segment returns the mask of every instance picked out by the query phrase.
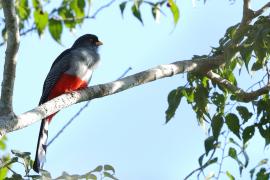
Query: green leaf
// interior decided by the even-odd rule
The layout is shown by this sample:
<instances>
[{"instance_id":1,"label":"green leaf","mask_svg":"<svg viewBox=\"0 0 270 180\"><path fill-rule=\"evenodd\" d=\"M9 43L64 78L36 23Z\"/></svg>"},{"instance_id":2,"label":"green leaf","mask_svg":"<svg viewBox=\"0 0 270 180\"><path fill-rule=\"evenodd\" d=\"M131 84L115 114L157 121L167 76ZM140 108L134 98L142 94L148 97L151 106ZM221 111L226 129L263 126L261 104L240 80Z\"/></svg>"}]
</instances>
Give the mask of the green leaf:
<instances>
[{"instance_id":1,"label":"green leaf","mask_svg":"<svg viewBox=\"0 0 270 180\"><path fill-rule=\"evenodd\" d=\"M75 19L74 14L71 9L68 8L68 9L64 7L63 7L59 9L58 10L58 14L64 19ZM66 27L70 29L74 29L76 26L77 22L75 20L73 21L68 20L64 20L64 23Z\"/></svg>"},{"instance_id":2,"label":"green leaf","mask_svg":"<svg viewBox=\"0 0 270 180\"><path fill-rule=\"evenodd\" d=\"M237 153L235 149L235 148L230 147L229 150L228 155L233 158L233 159L238 160Z\"/></svg>"},{"instance_id":3,"label":"green leaf","mask_svg":"<svg viewBox=\"0 0 270 180\"><path fill-rule=\"evenodd\" d=\"M208 137L204 142L205 150L206 155L208 155L208 154L211 150L215 148L215 143L214 145L215 139L213 136Z\"/></svg>"},{"instance_id":4,"label":"green leaf","mask_svg":"<svg viewBox=\"0 0 270 180\"><path fill-rule=\"evenodd\" d=\"M268 126L269 127L265 126L261 125L263 124L259 124L258 127L259 131L261 135L265 140L265 146L269 145L270 143L270 127Z\"/></svg>"},{"instance_id":5,"label":"green leaf","mask_svg":"<svg viewBox=\"0 0 270 180\"><path fill-rule=\"evenodd\" d=\"M39 0L32 0L33 7L37 10L40 9L41 4Z\"/></svg>"},{"instance_id":6,"label":"green leaf","mask_svg":"<svg viewBox=\"0 0 270 180\"><path fill-rule=\"evenodd\" d=\"M203 159L205 155L206 154L202 154L199 158L198 161L201 168L203 164Z\"/></svg>"},{"instance_id":7,"label":"green leaf","mask_svg":"<svg viewBox=\"0 0 270 180\"><path fill-rule=\"evenodd\" d=\"M140 7L136 8L138 7L134 4L132 7L132 12L135 17L143 24L143 22L139 8Z\"/></svg>"},{"instance_id":8,"label":"green leaf","mask_svg":"<svg viewBox=\"0 0 270 180\"><path fill-rule=\"evenodd\" d=\"M236 108L241 117L244 121L244 123L248 121L252 116L253 114L250 112L248 110L245 106L237 106Z\"/></svg>"},{"instance_id":9,"label":"green leaf","mask_svg":"<svg viewBox=\"0 0 270 180\"><path fill-rule=\"evenodd\" d=\"M107 177L114 180L119 180L111 174L107 172L103 172L104 177Z\"/></svg>"},{"instance_id":10,"label":"green leaf","mask_svg":"<svg viewBox=\"0 0 270 180\"><path fill-rule=\"evenodd\" d=\"M237 25L234 25L230 27L226 30L226 37L227 35L230 39L234 39L234 37L236 33L237 27L238 29L239 24L235 24Z\"/></svg>"},{"instance_id":11,"label":"green leaf","mask_svg":"<svg viewBox=\"0 0 270 180\"><path fill-rule=\"evenodd\" d=\"M243 60L244 60L245 66L248 72L249 72L249 68L248 67L252 54L253 48L250 46L246 47L241 47L240 52L240 54Z\"/></svg>"},{"instance_id":12,"label":"green leaf","mask_svg":"<svg viewBox=\"0 0 270 180\"><path fill-rule=\"evenodd\" d=\"M5 168L3 167L7 167L12 164L18 162L18 157L12 157L10 160L6 161L0 165L0 169Z\"/></svg>"},{"instance_id":13,"label":"green leaf","mask_svg":"<svg viewBox=\"0 0 270 180\"><path fill-rule=\"evenodd\" d=\"M209 115L207 106L208 102L209 93L209 89L205 87L201 84L198 84L194 93L194 97L195 105L193 107L194 111L196 112L197 118L201 126L204 123L205 117L206 116L210 118Z\"/></svg>"},{"instance_id":14,"label":"green leaf","mask_svg":"<svg viewBox=\"0 0 270 180\"><path fill-rule=\"evenodd\" d=\"M256 168L251 169L249 172L250 172L250 176L252 180L253 179L254 171L255 173Z\"/></svg>"},{"instance_id":15,"label":"green leaf","mask_svg":"<svg viewBox=\"0 0 270 180\"><path fill-rule=\"evenodd\" d=\"M220 94L216 92L215 91L211 97L211 101L215 104L217 108L217 112L219 112L223 113L224 111L225 106L226 98L224 94Z\"/></svg>"},{"instance_id":16,"label":"green leaf","mask_svg":"<svg viewBox=\"0 0 270 180\"><path fill-rule=\"evenodd\" d=\"M81 11L84 11L85 6L86 4L85 5L85 0L77 0L77 2L78 6Z\"/></svg>"},{"instance_id":17,"label":"green leaf","mask_svg":"<svg viewBox=\"0 0 270 180\"><path fill-rule=\"evenodd\" d=\"M7 175L8 171L8 169L6 168L0 168L0 179L5 179Z\"/></svg>"},{"instance_id":18,"label":"green leaf","mask_svg":"<svg viewBox=\"0 0 270 180\"><path fill-rule=\"evenodd\" d=\"M182 97L183 95L186 99L188 104L190 104L194 102L194 88L183 88L181 89Z\"/></svg>"},{"instance_id":19,"label":"green leaf","mask_svg":"<svg viewBox=\"0 0 270 180\"><path fill-rule=\"evenodd\" d=\"M103 170L103 166L101 165L98 166L93 170L90 172L101 172Z\"/></svg>"},{"instance_id":20,"label":"green leaf","mask_svg":"<svg viewBox=\"0 0 270 180\"><path fill-rule=\"evenodd\" d=\"M91 173L92 172L90 172L86 173L86 174L79 177L79 179L85 179L90 180L88 179L93 180L97 180L97 176L96 175Z\"/></svg>"},{"instance_id":21,"label":"green leaf","mask_svg":"<svg viewBox=\"0 0 270 180\"><path fill-rule=\"evenodd\" d=\"M213 135L213 137L217 140L223 126L224 122L223 116L219 114L217 115L215 115L212 120L211 124Z\"/></svg>"},{"instance_id":22,"label":"green leaf","mask_svg":"<svg viewBox=\"0 0 270 180\"><path fill-rule=\"evenodd\" d=\"M107 171L113 171L111 172L115 173L115 168L114 170L113 166L109 165L104 165L104 170Z\"/></svg>"},{"instance_id":23,"label":"green leaf","mask_svg":"<svg viewBox=\"0 0 270 180\"><path fill-rule=\"evenodd\" d=\"M255 167L250 170L250 176L252 180L253 178L253 176L256 169L257 168L264 165L268 163L268 159L262 159Z\"/></svg>"},{"instance_id":24,"label":"green leaf","mask_svg":"<svg viewBox=\"0 0 270 180\"><path fill-rule=\"evenodd\" d=\"M247 127L246 127L243 132L242 134L243 142L244 144L253 137L254 133L255 133L255 129L254 125L252 125Z\"/></svg>"},{"instance_id":25,"label":"green leaf","mask_svg":"<svg viewBox=\"0 0 270 180\"><path fill-rule=\"evenodd\" d=\"M42 178L47 178L51 179L51 175L48 171L44 170L41 169L40 172L42 176Z\"/></svg>"},{"instance_id":26,"label":"green leaf","mask_svg":"<svg viewBox=\"0 0 270 180\"><path fill-rule=\"evenodd\" d=\"M212 159L205 164L204 168L212 164L217 162L218 160L218 158L216 157Z\"/></svg>"},{"instance_id":27,"label":"green leaf","mask_svg":"<svg viewBox=\"0 0 270 180\"><path fill-rule=\"evenodd\" d=\"M49 19L49 31L54 40L58 42L59 44L60 42L61 36L63 29L63 27L62 22L53 18Z\"/></svg>"},{"instance_id":28,"label":"green leaf","mask_svg":"<svg viewBox=\"0 0 270 180\"><path fill-rule=\"evenodd\" d=\"M235 180L234 176L228 171L226 171L226 173L227 177L231 180Z\"/></svg>"},{"instance_id":29,"label":"green leaf","mask_svg":"<svg viewBox=\"0 0 270 180\"><path fill-rule=\"evenodd\" d=\"M152 8L152 13L153 17L157 22L159 18L158 19L160 12L160 10L158 4L157 5L153 5Z\"/></svg>"},{"instance_id":30,"label":"green leaf","mask_svg":"<svg viewBox=\"0 0 270 180\"><path fill-rule=\"evenodd\" d=\"M170 92L168 96L168 104L169 104L168 108L165 113L166 113L166 123L168 123L175 114L175 112L177 109L180 103L182 96L182 95L181 91L183 87L180 87Z\"/></svg>"},{"instance_id":31,"label":"green leaf","mask_svg":"<svg viewBox=\"0 0 270 180\"><path fill-rule=\"evenodd\" d=\"M18 14L21 20L23 20L23 21L28 19L30 15L30 9L28 5L28 0L20 0L17 8Z\"/></svg>"},{"instance_id":32,"label":"green leaf","mask_svg":"<svg viewBox=\"0 0 270 180\"><path fill-rule=\"evenodd\" d=\"M259 172L258 172L256 176L257 176L256 180L269 180L270 175L269 177L269 171L268 174L265 168L261 168Z\"/></svg>"},{"instance_id":33,"label":"green leaf","mask_svg":"<svg viewBox=\"0 0 270 180\"><path fill-rule=\"evenodd\" d=\"M24 178L19 174L14 173L11 178L8 179L12 180L24 180Z\"/></svg>"},{"instance_id":34,"label":"green leaf","mask_svg":"<svg viewBox=\"0 0 270 180\"><path fill-rule=\"evenodd\" d=\"M257 61L252 65L251 70L253 71L257 71L263 68L263 65L261 61Z\"/></svg>"},{"instance_id":35,"label":"green leaf","mask_svg":"<svg viewBox=\"0 0 270 180\"><path fill-rule=\"evenodd\" d=\"M263 63L266 57L266 50L263 46L261 39L260 41L256 41L254 44L254 51L257 58L257 62L260 62L260 64L264 64Z\"/></svg>"},{"instance_id":36,"label":"green leaf","mask_svg":"<svg viewBox=\"0 0 270 180\"><path fill-rule=\"evenodd\" d=\"M6 145L4 141L0 140L0 150L5 150L6 149Z\"/></svg>"},{"instance_id":37,"label":"green leaf","mask_svg":"<svg viewBox=\"0 0 270 180\"><path fill-rule=\"evenodd\" d=\"M57 179L61 180L59 179L63 180L61 179L66 180L76 180L80 178L81 176L76 174L72 175L71 175L64 171L61 176L56 178ZM49 180L52 178L46 177L50 179Z\"/></svg>"},{"instance_id":38,"label":"green leaf","mask_svg":"<svg viewBox=\"0 0 270 180\"><path fill-rule=\"evenodd\" d=\"M38 10L34 12L34 21L36 25L36 27L38 31L39 36L41 36L41 33L42 35L48 23L49 17L49 16L47 12L43 12L40 10Z\"/></svg>"},{"instance_id":39,"label":"green leaf","mask_svg":"<svg viewBox=\"0 0 270 180\"><path fill-rule=\"evenodd\" d=\"M226 123L230 131L232 131L240 140L241 138L239 134L240 128L239 121L238 117L234 114L232 113L230 113L226 115L225 120L226 118Z\"/></svg>"},{"instance_id":40,"label":"green leaf","mask_svg":"<svg viewBox=\"0 0 270 180\"><path fill-rule=\"evenodd\" d=\"M241 176L242 172L242 171L244 167L243 163L238 159L238 157L236 149L232 147L230 147L228 153L228 155L232 158L237 162L239 167L239 172ZM247 161L246 165L248 163Z\"/></svg>"},{"instance_id":41,"label":"green leaf","mask_svg":"<svg viewBox=\"0 0 270 180\"><path fill-rule=\"evenodd\" d=\"M119 6L121 12L122 18L124 13L124 12L127 2L128 1L123 1L125 2L122 2Z\"/></svg>"},{"instance_id":42,"label":"green leaf","mask_svg":"<svg viewBox=\"0 0 270 180\"><path fill-rule=\"evenodd\" d=\"M23 158L29 157L31 153L29 152L23 152L16 150L11 150L11 151L14 155L18 157Z\"/></svg>"},{"instance_id":43,"label":"green leaf","mask_svg":"<svg viewBox=\"0 0 270 180\"><path fill-rule=\"evenodd\" d=\"M83 18L84 16L85 1L83 0L72 0L70 4L71 9L75 12L77 18ZM80 23L84 20L82 19L79 21L78 22Z\"/></svg>"},{"instance_id":44,"label":"green leaf","mask_svg":"<svg viewBox=\"0 0 270 180\"><path fill-rule=\"evenodd\" d=\"M267 164L268 163L268 159L262 159L258 164L257 166L261 166Z\"/></svg>"},{"instance_id":45,"label":"green leaf","mask_svg":"<svg viewBox=\"0 0 270 180\"><path fill-rule=\"evenodd\" d=\"M179 19L179 11L178 7L174 1L175 0L168 0L168 3L171 11L173 15L174 20L174 24L176 25Z\"/></svg>"},{"instance_id":46,"label":"green leaf","mask_svg":"<svg viewBox=\"0 0 270 180\"><path fill-rule=\"evenodd\" d=\"M265 111L267 106L267 103L265 99L261 99L256 103L257 107L257 119L261 114L261 113Z\"/></svg>"}]
</instances>

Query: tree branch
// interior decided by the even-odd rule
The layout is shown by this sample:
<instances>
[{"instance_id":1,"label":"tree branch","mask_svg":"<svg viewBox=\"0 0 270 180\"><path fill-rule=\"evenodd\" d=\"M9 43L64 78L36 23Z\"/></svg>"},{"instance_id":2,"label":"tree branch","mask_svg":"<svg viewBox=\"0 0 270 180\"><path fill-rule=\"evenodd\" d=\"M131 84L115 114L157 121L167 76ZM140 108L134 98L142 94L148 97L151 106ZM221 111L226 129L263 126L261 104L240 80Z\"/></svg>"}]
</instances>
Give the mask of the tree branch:
<instances>
[{"instance_id":1,"label":"tree branch","mask_svg":"<svg viewBox=\"0 0 270 180\"><path fill-rule=\"evenodd\" d=\"M133 75L111 82L90 87L86 89L62 95L47 102L42 105L24 113L14 118L10 117L0 117L0 137L4 135L9 132L17 130L28 126L36 122L41 119L46 117L62 109L70 106L76 103L106 96L114 94L143 84L163 78L173 76L177 74L188 72L201 73L211 69L219 68L218 67L223 64L224 60L223 56L217 56L205 59L201 59L180 61L165 65L161 65L156 67Z\"/></svg>"},{"instance_id":2,"label":"tree branch","mask_svg":"<svg viewBox=\"0 0 270 180\"><path fill-rule=\"evenodd\" d=\"M270 8L270 2L269 2L267 3L263 6L263 7L258 10L254 12L254 17L257 17L261 15L269 8Z\"/></svg>"},{"instance_id":3,"label":"tree branch","mask_svg":"<svg viewBox=\"0 0 270 180\"><path fill-rule=\"evenodd\" d=\"M19 46L19 37L18 18L16 14L14 4L14 0L10 0L6 1L2 1L2 3L6 25L8 37L7 42L7 46L6 50L5 61L2 86L0 104L0 115L6 115L11 114L13 113L12 104L13 91L14 85L16 68L17 54Z\"/></svg>"},{"instance_id":4,"label":"tree branch","mask_svg":"<svg viewBox=\"0 0 270 180\"><path fill-rule=\"evenodd\" d=\"M251 17L253 16L253 12L250 8L250 0L243 0L244 4L243 2L243 13L242 20L240 26L243 25L249 24L252 18Z\"/></svg>"},{"instance_id":5,"label":"tree branch","mask_svg":"<svg viewBox=\"0 0 270 180\"><path fill-rule=\"evenodd\" d=\"M230 91L237 96L237 100L240 101L245 102L249 102L255 100L260 96L268 93L270 89L270 85L269 83L265 86L255 91L250 92L246 92L240 88L239 88L234 85L229 81L223 78L219 75L211 71L210 71L205 75L214 82L224 87Z\"/></svg>"}]
</instances>

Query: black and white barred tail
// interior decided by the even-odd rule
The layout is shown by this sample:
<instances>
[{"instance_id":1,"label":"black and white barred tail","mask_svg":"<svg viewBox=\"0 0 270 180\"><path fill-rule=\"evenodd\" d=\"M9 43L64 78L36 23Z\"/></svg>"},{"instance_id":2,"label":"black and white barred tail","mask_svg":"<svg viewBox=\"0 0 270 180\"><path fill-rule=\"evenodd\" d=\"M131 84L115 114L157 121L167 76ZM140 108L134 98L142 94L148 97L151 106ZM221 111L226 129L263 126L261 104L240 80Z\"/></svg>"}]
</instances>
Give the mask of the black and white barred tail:
<instances>
[{"instance_id":1,"label":"black and white barred tail","mask_svg":"<svg viewBox=\"0 0 270 180\"><path fill-rule=\"evenodd\" d=\"M40 129L38 140L36 152L36 155L35 160L33 166L33 170L38 173L39 173L40 169L42 169L46 159L46 152L47 144L48 134L48 130L49 120L47 119L43 119L41 124Z\"/></svg>"}]
</instances>

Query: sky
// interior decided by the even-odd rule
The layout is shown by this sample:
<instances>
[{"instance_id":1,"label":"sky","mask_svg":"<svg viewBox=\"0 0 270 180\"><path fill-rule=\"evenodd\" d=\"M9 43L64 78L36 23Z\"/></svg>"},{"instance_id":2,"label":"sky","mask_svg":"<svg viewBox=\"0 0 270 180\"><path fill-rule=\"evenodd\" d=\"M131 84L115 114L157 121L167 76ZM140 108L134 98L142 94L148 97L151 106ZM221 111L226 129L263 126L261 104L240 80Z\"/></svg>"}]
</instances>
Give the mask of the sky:
<instances>
[{"instance_id":1,"label":"sky","mask_svg":"<svg viewBox=\"0 0 270 180\"><path fill-rule=\"evenodd\" d=\"M99 165L110 164L116 169L116 177L125 180L171 180L182 179L190 172L198 167L198 158L204 151L203 141L207 136L205 130L198 125L195 115L191 108L183 101L178 109L174 118L169 123L165 125L165 113L167 106L167 95L173 89L186 83L184 74L160 80L130 89L117 94L93 100L88 107L49 147L47 153L47 161L44 168L48 170L55 177L65 171L69 173L84 174ZM181 60L191 59L193 55L199 55L208 54L213 46L218 46L218 41L224 34L226 29L240 21L242 12L242 1L238 0L234 3L225 0L221 1L208 0L206 4L201 1L195 1L195 8L191 1L178 0L177 3L180 9L180 20L174 29L173 19L169 11L166 11L166 16L161 16L160 22L156 23L152 17L150 8L143 6L143 14L144 26L132 16L129 5L122 18L117 2L110 7L104 10L94 19L86 20L82 26L72 33L66 30L62 35L62 46L54 42L47 31L41 39L34 32L22 37L19 52L14 97L14 109L16 114L20 114L37 106L41 95L43 82L53 61L62 51L71 46L76 39L81 35L88 33L96 34L104 44L100 49L101 63L94 73L90 85L109 82L118 78L127 68L132 67L128 74L129 75L154 67L161 64L166 64ZM26 128L8 134L8 149L15 149L30 152L34 158L40 122ZM53 137L61 128L80 108L85 103L81 103L63 110L56 115L49 127L49 138ZM250 155L254 157L253 165L268 153L261 148L249 149ZM93 11L101 5L107 1L93 1ZM237 164L231 161L224 168L237 169ZM267 1L262 0L251 5L256 9ZM4 59L4 47L0 47L0 58ZM243 174L243 179L249 176L248 171ZM0 67L3 68L3 61L0 61ZM261 142L253 142L259 146Z\"/></svg>"}]
</instances>

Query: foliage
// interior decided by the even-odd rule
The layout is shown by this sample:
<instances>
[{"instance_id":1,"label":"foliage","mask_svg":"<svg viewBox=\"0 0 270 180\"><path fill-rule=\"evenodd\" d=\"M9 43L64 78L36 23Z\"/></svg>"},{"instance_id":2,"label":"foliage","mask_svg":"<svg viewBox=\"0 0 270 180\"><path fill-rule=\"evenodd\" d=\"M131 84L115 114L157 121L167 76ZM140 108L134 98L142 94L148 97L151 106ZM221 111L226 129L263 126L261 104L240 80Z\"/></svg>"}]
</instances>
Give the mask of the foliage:
<instances>
[{"instance_id":1,"label":"foliage","mask_svg":"<svg viewBox=\"0 0 270 180\"><path fill-rule=\"evenodd\" d=\"M239 88L232 88L216 81L213 81L210 77L203 73L199 74L189 73L187 76L187 85L178 87L170 92L168 96L168 108L165 113L166 115L166 123L170 122L184 98L196 114L199 124L208 127L208 136L204 142L205 152L198 158L199 168L190 173L187 178L191 176L194 172L198 172L198 177L204 174L204 170L214 165L218 166L218 170L215 174L211 174L208 178L213 177L217 179L222 175L230 179L235 179L234 174L229 170L223 170L222 166L224 159L229 159L238 165L240 175L249 168L250 179L269 179L270 174L269 171L268 158L264 159L250 169L249 160L247 149L251 144L253 139L260 137L265 141L265 147L269 147L270 141L270 109L269 111L270 100L269 93L247 100ZM268 64L270 49L270 26L269 17L260 16L251 24L247 24L243 26L239 23L228 28L224 36L220 39L218 47L214 47L209 55L198 56L194 56L194 60L204 61L211 57L223 55L226 61L225 65L212 71L217 74L231 86L236 87L241 83L240 78L242 73L247 73L251 76L255 72L261 74L261 79L249 87L246 91L251 91L264 85L269 83L270 76ZM85 20L95 18L100 9L90 15L91 0L62 0L55 8L50 8L50 1L46 0L16 0L16 10L20 20L20 34L23 35L33 31L42 36L47 28L52 37L56 42L61 43L61 34L65 28L71 31L84 23ZM123 16L128 6L132 14L143 24L143 19L142 8L150 5L153 18L158 21L160 16L166 8L170 10L175 26L179 20L180 12L175 0L146 1L142 0L127 0L119 2L120 12ZM42 170L41 175L29 175L33 161L30 158L30 153L17 151L12 151L14 157L4 156L1 159L0 174L0 179L5 178L9 170L13 172L12 176L5 179L23 179L22 175L16 173L11 170L11 165L20 164L24 166L25 172L25 176L34 179L48 178L51 179L50 173ZM102 178L106 177L114 179L115 170L112 166L108 165L98 166L93 170L83 175L70 175L65 172L56 179L97 179L98 174ZM2 26L2 36L4 42L6 39L6 28ZM0 140L0 150L5 149L5 140Z\"/></svg>"},{"instance_id":2,"label":"foliage","mask_svg":"<svg viewBox=\"0 0 270 180\"><path fill-rule=\"evenodd\" d=\"M52 38L57 42L61 44L61 35L65 27L71 31L83 24L86 19L94 19L99 12L103 9L102 5L97 11L90 15L91 0L63 0L59 3L54 2L54 7L49 6L52 2L45 0L16 0L15 6L16 8L16 12L19 18L19 22L20 36L25 35L30 32L36 32L38 36L42 36L47 28ZM52 179L50 172L42 169L40 175L34 175L30 174L33 164L33 160L31 160L29 152L21 152L17 150L11 150L12 156L8 155L1 157L0 172L0 179L20 180L25 178L32 179ZM131 1L122 1L119 5L121 14L124 15L124 11L128 5L131 5L131 13L143 24L141 9L146 5L151 7L151 12L155 20L158 20L159 16L163 13L161 7L169 8L173 16L174 24L176 25L179 19L179 10L174 0L163 0L154 2L139 0L135 0ZM115 169L110 165L101 165L82 175L75 174L71 175L64 171L62 175L54 179L105 179L103 178L118 180L115 176ZM10 168L14 165L19 165L23 166L25 173L17 173ZM6 27L2 27L2 37L3 41L2 46L7 39L7 32ZM3 138L0 142L0 150L5 150L6 147L5 142L6 138ZM108 6L116 0L112 0L107 4L104 7ZM9 171L12 176L7 177ZM2 9L1 5L0 9Z\"/></svg>"},{"instance_id":3,"label":"foliage","mask_svg":"<svg viewBox=\"0 0 270 180\"><path fill-rule=\"evenodd\" d=\"M218 171L212 176L217 179L223 174L230 179L236 179L230 170L224 171L222 169L223 160L229 158L236 162L239 168L239 174L241 177L242 171L248 169L249 161L249 157L246 150L250 145L251 140L260 137L265 140L265 147L269 146L270 142L270 112L269 108L270 104L270 98L268 93L250 100L246 100L242 95L241 90L235 90L221 83L211 80L207 75L201 74L188 74L187 79L188 83L184 86L178 87L170 92L168 96L168 108L166 111L166 123L170 122L175 114L180 105L180 100L185 99L197 115L198 122L202 125L208 124L209 137L205 141L205 153L197 159L199 160L198 176L202 175L204 171L210 164L219 166ZM223 38L221 38L219 47L213 48L212 52L206 56L194 56L194 58L202 61L211 56L216 56L224 54L227 63L222 67L213 71L232 86L236 87L240 83L241 74L246 73L251 75L259 72L262 78L257 82L251 85L247 90L252 90L268 84L270 75L268 64L270 49L270 22L268 17L261 16L256 19L255 24L243 26L240 32L240 23L228 28ZM270 173L268 163L268 159L263 159L255 167L250 170L250 177L258 179L269 179ZM194 170L188 177L193 174Z\"/></svg>"},{"instance_id":4,"label":"foliage","mask_svg":"<svg viewBox=\"0 0 270 180\"><path fill-rule=\"evenodd\" d=\"M0 157L0 179L4 179L7 176L8 170L7 168L2 168L2 167L5 161L6 162L10 160L10 159L9 155L2 155L2 157ZM5 150L6 148L6 142L7 138L5 136L1 139L0 140L0 152Z\"/></svg>"},{"instance_id":5,"label":"foliage","mask_svg":"<svg viewBox=\"0 0 270 180\"><path fill-rule=\"evenodd\" d=\"M71 179L69 180L85 179L94 180L108 178L106 179L118 180L115 176L115 169L110 165L100 165L95 168L92 170L82 175L74 174L71 175L66 172L63 172L62 175L56 178L52 178L50 173L49 172L45 170L41 170L39 175L34 175L30 174L30 172L32 168L33 162L30 157L30 153L28 152L21 152L16 150L12 150L13 157L12 158L6 157L2 157L1 159L0 172L0 177L1 179L10 180L21 180L25 179L24 177L35 180L42 179L48 179L46 180L55 179ZM16 164L21 165L24 167L25 171L25 175L19 174L15 172L15 171L11 169L11 166ZM12 173L10 177L7 177L8 170Z\"/></svg>"},{"instance_id":6,"label":"foliage","mask_svg":"<svg viewBox=\"0 0 270 180\"><path fill-rule=\"evenodd\" d=\"M24 35L30 32L35 31L39 36L43 35L47 27L53 39L59 43L61 43L61 35L65 27L71 31L75 29L76 27L81 26L86 19L94 19L100 10L104 9L102 7L92 14L90 14L91 0L64 0L59 4L55 2L56 7L52 8L49 6L51 2L47 0L16 0L16 9L19 19L20 34ZM164 14L161 8L169 8L173 16L175 26L179 19L179 10L174 0L163 0L155 2L139 0L133 0L131 1L122 1L119 5L121 13L124 14L124 11L129 4L131 5L131 11L134 16L143 24L142 11L143 5L150 6L151 8L151 12L155 20L159 21L160 14ZM7 34L5 26L2 29L2 35L3 41L6 41ZM109 5L116 0L113 0L106 5Z\"/></svg>"}]
</instances>

